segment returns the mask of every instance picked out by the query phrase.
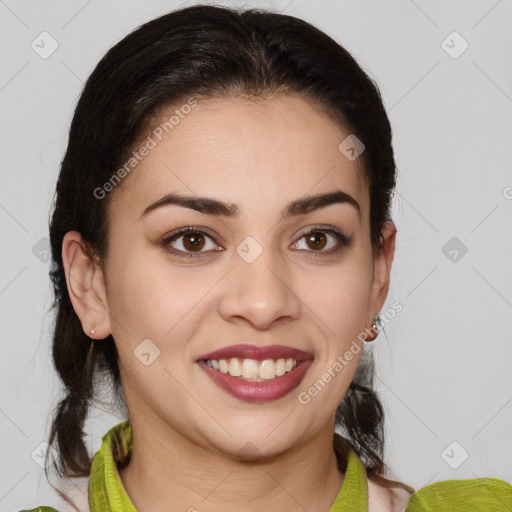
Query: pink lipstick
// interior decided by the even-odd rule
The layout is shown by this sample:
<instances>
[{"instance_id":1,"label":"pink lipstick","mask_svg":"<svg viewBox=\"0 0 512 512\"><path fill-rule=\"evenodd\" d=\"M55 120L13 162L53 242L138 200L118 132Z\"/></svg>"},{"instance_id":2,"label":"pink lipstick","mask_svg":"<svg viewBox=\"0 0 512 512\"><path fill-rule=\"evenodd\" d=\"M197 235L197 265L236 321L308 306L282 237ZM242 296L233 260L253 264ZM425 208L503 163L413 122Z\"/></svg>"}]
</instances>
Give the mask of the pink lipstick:
<instances>
[{"instance_id":1,"label":"pink lipstick","mask_svg":"<svg viewBox=\"0 0 512 512\"><path fill-rule=\"evenodd\" d=\"M239 344L220 349L216 351L200 356L196 361L215 384L235 398L248 402L263 402L276 400L285 396L299 385L312 363L314 357L310 353L282 345L262 346L246 344Z\"/></svg>"}]
</instances>

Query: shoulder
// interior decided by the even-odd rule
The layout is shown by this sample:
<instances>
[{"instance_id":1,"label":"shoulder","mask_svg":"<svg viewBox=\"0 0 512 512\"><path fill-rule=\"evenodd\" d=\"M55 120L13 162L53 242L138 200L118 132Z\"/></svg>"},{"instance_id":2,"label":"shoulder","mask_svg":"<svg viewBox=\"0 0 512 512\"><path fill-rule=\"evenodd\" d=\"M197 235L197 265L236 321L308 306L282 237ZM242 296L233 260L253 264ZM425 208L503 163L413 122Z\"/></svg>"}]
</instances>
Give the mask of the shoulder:
<instances>
[{"instance_id":1,"label":"shoulder","mask_svg":"<svg viewBox=\"0 0 512 512\"><path fill-rule=\"evenodd\" d=\"M375 481L370 476L367 480L368 486L368 512L403 512L413 492L399 486L393 486L383 485Z\"/></svg>"},{"instance_id":2,"label":"shoulder","mask_svg":"<svg viewBox=\"0 0 512 512\"><path fill-rule=\"evenodd\" d=\"M88 489L89 477L81 477L83 478L69 479L67 482L60 490L68 499L58 499L57 509L49 506L41 506L31 509L22 510L19 512L90 512L88 496Z\"/></svg>"},{"instance_id":3,"label":"shoulder","mask_svg":"<svg viewBox=\"0 0 512 512\"><path fill-rule=\"evenodd\" d=\"M35 509L25 510L19 511L22 512L58 512L57 510L51 507L42 506L40 507L36 507Z\"/></svg>"},{"instance_id":4,"label":"shoulder","mask_svg":"<svg viewBox=\"0 0 512 512\"><path fill-rule=\"evenodd\" d=\"M429 512L437 510L446 509L446 505L449 504L451 512L466 512L470 505L473 512L509 512L512 508L512 485L503 480L496 478L477 478L473 479L446 480L431 484L416 491L411 497L405 512Z\"/></svg>"}]
</instances>

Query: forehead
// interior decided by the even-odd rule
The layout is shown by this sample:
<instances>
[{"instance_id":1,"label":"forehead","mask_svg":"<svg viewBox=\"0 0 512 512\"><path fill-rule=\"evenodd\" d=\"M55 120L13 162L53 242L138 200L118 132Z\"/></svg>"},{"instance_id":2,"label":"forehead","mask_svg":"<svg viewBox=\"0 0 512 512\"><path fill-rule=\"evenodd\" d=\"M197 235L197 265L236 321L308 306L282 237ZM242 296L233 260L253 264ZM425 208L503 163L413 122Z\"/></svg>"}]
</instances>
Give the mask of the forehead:
<instances>
[{"instance_id":1,"label":"forehead","mask_svg":"<svg viewBox=\"0 0 512 512\"><path fill-rule=\"evenodd\" d=\"M265 98L243 98L239 97L199 99L172 106L160 112L143 134L135 151L138 155L137 163L113 196L114 208L127 208L140 214L149 203L170 192L205 195L236 203L247 214L260 212L263 205L267 208L279 207L305 195L340 189L356 198L364 211L367 200L367 187L361 160L350 161L337 147L350 133L336 123L316 105L296 95L281 94Z\"/></svg>"}]
</instances>

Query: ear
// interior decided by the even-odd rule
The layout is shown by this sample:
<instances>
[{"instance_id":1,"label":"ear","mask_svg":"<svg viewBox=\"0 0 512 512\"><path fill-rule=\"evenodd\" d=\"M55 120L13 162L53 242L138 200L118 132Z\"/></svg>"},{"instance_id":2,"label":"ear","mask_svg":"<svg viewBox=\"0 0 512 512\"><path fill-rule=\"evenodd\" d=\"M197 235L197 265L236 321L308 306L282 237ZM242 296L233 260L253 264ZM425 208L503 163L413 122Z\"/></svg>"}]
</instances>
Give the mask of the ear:
<instances>
[{"instance_id":1,"label":"ear","mask_svg":"<svg viewBox=\"0 0 512 512\"><path fill-rule=\"evenodd\" d=\"M102 339L111 334L110 318L103 272L100 265L90 257L84 246L80 233L76 231L69 231L64 235L62 247L62 256L68 292L73 307L81 322L84 331L90 338ZM90 334L91 329L95 329L94 335Z\"/></svg>"},{"instance_id":2,"label":"ear","mask_svg":"<svg viewBox=\"0 0 512 512\"><path fill-rule=\"evenodd\" d=\"M374 254L374 278L372 286L369 312L372 316L367 320L371 324L375 315L380 311L383 306L387 296L389 288L391 267L394 256L396 235L396 227L392 221L384 221L381 232L382 248Z\"/></svg>"}]
</instances>

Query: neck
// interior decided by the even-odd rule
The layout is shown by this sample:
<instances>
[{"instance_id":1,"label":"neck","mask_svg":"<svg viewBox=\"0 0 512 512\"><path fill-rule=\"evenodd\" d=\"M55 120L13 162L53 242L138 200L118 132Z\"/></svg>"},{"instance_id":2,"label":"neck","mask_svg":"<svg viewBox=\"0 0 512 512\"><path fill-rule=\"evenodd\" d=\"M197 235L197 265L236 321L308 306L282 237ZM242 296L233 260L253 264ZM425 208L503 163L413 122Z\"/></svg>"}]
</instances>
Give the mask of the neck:
<instances>
[{"instance_id":1,"label":"neck","mask_svg":"<svg viewBox=\"0 0 512 512\"><path fill-rule=\"evenodd\" d=\"M157 422L139 421L131 420L133 435L133 450L130 462L120 473L123 484L135 507L141 512L149 511L156 512L174 510L194 512L240 511L249 512L259 512L267 510L307 510L311 512L328 512L334 502L343 482L343 475L339 472L333 446L334 425L327 425L312 438L276 457L250 462L240 461L212 449L205 449L164 424Z\"/></svg>"}]
</instances>

